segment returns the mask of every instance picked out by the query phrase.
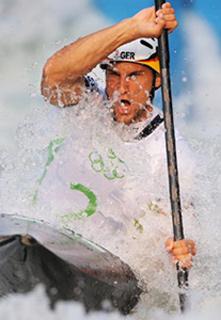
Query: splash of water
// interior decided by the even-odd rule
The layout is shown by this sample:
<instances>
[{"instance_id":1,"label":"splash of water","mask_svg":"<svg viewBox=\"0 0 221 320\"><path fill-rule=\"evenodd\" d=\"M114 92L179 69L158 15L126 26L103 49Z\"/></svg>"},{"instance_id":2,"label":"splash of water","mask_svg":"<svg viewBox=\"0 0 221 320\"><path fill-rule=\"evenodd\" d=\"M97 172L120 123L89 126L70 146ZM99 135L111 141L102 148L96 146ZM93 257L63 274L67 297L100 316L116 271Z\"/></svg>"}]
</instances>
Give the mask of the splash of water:
<instances>
[{"instance_id":1,"label":"splash of water","mask_svg":"<svg viewBox=\"0 0 221 320\"><path fill-rule=\"evenodd\" d=\"M163 203L163 210L158 199L152 198L154 188L165 196L165 191L160 181L149 181L146 175L147 168L140 155L144 150L140 146L136 153L126 148L122 150L118 146L120 138L112 135L112 128L106 117L106 112L98 113L96 105L84 103L76 110L72 108L62 110L45 106L34 109L17 130L17 148L15 156L4 151L0 155L1 212L16 213L49 220L53 224L67 224L83 232L85 236L104 246L130 264L149 291L143 296L137 311L140 319L146 319L147 309L154 306L167 309L170 300L170 308L177 304L177 295L175 271L169 262L163 248L163 241L171 232L171 224L167 204ZM118 192L114 191L106 206L108 210L107 215L99 214L97 229L93 230L92 225L74 221L60 220L59 215L54 215L53 209L64 208L64 195L60 193L61 200L55 204L51 201L41 201L37 211L33 203L33 198L37 197L41 191L37 192L51 164L50 159L57 156L57 152L62 139L69 139L69 146L73 145L76 140L74 130L81 132L84 143L78 146L77 150L84 152L84 146L89 144L95 147L104 144L108 141L114 145L114 154L110 151L109 156L118 161L117 167L125 158L137 174L132 174L127 184L127 201L131 204L130 199L135 199L134 204L141 203L142 199L133 191L139 189L151 191L147 196L148 200L143 208L141 216L137 217L136 212L136 205L132 206L136 213L128 222L128 213L125 209L125 201ZM197 220L199 227L192 226L192 215L185 216L185 223L188 235L198 239L198 256L191 274L190 285L193 290L193 305L204 305L205 315L200 314L199 319L211 317L210 311L213 305L216 315L217 298L220 294L219 274L220 266L219 254L220 250L219 240L220 220L218 215L219 201L219 193L221 181L218 166L220 155L219 137L216 136L218 126L213 126L215 134L210 133L202 138L203 129L196 129L196 124L207 124L215 121L212 112L204 120L200 117L203 104L205 110L210 111L209 105L218 105L218 101L212 99L216 94L209 95L200 100L201 92L210 91L214 84L213 79L205 77L211 72L204 74L202 69L202 74L194 80L196 86L190 99L185 95L179 105L183 106L190 105L199 108L193 122L186 122L183 127L194 149L199 155L198 169L196 187L192 194L194 201L194 212L199 213ZM96 158L97 154L90 158L100 167L94 169L111 178L116 168L115 163L111 169L109 163L104 166L104 162L111 160L106 152L107 158ZM61 164L70 161L69 157L63 152L61 158L56 160ZM199 61L200 42L194 50L196 57L195 61ZM120 207L123 214L116 220L116 213ZM122 164L122 171L117 171L117 175L122 176L126 169ZM162 318L162 313L154 313L153 319ZM190 314L187 319L197 319L198 315ZM50 318L51 313L45 308L43 312ZM71 310L76 313L76 305L71 305ZM188 24L194 28L196 20ZM92 122L93 118L93 127L88 127L88 122ZM67 310L57 314L67 315ZM210 32L206 38L213 39ZM33 298L33 306L38 295ZM75 212L82 209L76 206ZM217 59L216 67L221 60ZM206 306L205 300L210 300ZM24 305L21 311L24 315ZM197 97L194 103L193 96ZM186 171L190 170L187 164ZM203 26L198 22L197 26ZM111 319L112 315L106 317ZM113 240L109 241L108 236Z\"/></svg>"},{"instance_id":2,"label":"splash of water","mask_svg":"<svg viewBox=\"0 0 221 320\"><path fill-rule=\"evenodd\" d=\"M177 310L178 303L177 299L176 274L164 250L164 240L171 235L171 221L169 209L164 147L162 143L163 129L159 129L158 133L153 138L151 151L147 149L146 144L122 141L121 135L128 129L123 126L115 130L115 125L111 119L110 109L100 107L96 94L85 99L78 107L59 109L45 105L44 109L36 107L17 130L17 148L16 155L10 159L3 155L2 170L0 183L2 192L0 211L8 213L16 213L34 218L42 219L60 227L65 226L72 229L87 238L104 247L130 265L140 281L145 293L141 298L139 313L144 305L146 309L156 307L167 310ZM191 196L184 200L186 216L185 221L188 226L188 234L195 238L198 230L193 221L193 208L190 201L197 195L198 189ZM191 189L189 176L184 169L188 163L189 174L191 170L191 161L187 158L182 171L183 183L187 185L185 196ZM192 288L197 287L202 278L196 273L190 281ZM200 258L196 262L198 272L202 266Z\"/></svg>"}]
</instances>

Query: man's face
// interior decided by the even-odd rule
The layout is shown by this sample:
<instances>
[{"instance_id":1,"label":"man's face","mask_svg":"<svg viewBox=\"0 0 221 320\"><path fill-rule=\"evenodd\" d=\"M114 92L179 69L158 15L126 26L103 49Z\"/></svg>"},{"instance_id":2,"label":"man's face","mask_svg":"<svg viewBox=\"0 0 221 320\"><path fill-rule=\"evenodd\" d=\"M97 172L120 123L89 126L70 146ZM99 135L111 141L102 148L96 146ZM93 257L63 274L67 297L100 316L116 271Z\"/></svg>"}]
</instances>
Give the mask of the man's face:
<instances>
[{"instance_id":1,"label":"man's face","mask_svg":"<svg viewBox=\"0 0 221 320\"><path fill-rule=\"evenodd\" d=\"M149 94L151 91L153 83L153 72L148 67L134 63L126 62L118 62L112 67L108 67L106 74L106 92L108 97L113 103L113 109L115 120L119 122L124 123L128 125L133 122L137 122L146 119L151 108L148 104L150 98Z\"/></svg>"}]
</instances>

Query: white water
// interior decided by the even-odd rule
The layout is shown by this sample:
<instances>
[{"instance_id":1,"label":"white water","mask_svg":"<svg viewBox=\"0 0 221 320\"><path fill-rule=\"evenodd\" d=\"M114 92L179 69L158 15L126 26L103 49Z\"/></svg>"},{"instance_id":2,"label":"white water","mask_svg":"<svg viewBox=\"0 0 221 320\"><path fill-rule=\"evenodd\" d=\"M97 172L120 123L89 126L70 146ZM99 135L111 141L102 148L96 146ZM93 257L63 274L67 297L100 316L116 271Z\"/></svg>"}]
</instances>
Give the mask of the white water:
<instances>
[{"instance_id":1,"label":"white water","mask_svg":"<svg viewBox=\"0 0 221 320\"><path fill-rule=\"evenodd\" d=\"M200 219L202 238L198 243L199 251L194 267L191 273L190 284L195 290L193 294L193 307L196 311L188 315L188 319L206 319L213 316L218 318L220 289L219 279L220 261L219 257L220 247L217 243L220 239L219 232L218 198L220 183L218 161L220 153L218 130L220 120L217 113L214 115L215 106L218 110L219 97L217 94L218 76L210 77L212 67L219 76L220 64L219 52L216 48L216 41L208 27L201 21L193 17L188 17L187 35L195 28L203 28L207 45L214 48L213 55L203 55L204 43L198 40L198 35L192 35L188 44L191 55L192 67L194 71L193 88L190 95L184 94L176 103L179 108L177 118L181 128L197 153L201 155L199 166L200 177L199 177L201 197L197 208L200 208ZM17 212L26 212L31 196L27 191L33 189L33 185L41 172L46 160L44 149L55 136L64 136L69 135L75 123L75 119L71 117L72 111L52 109L45 106L34 96L38 92L37 81L30 91L27 99L30 105L37 104L42 105L31 112L17 131L17 142L16 159L13 153L1 152L1 166L5 169L0 177L3 188L1 192L1 210L12 213ZM175 273L168 260L163 248L163 236L160 241L156 236L160 230L166 237L170 232L170 220L162 217L160 226L157 220L151 217L151 223L144 226L145 231L150 231L148 235L137 234L138 246L132 247L132 242L128 241L117 248L115 243L123 240L123 236L119 236L109 249L115 250L132 264L134 259L134 267L152 288L152 295L143 296L141 301L133 318L147 319L147 313L151 304L159 307L163 307L162 299L159 295L159 289L163 289L176 298L176 284ZM30 305L36 312L36 318L43 316L49 319L52 315L43 302L44 294L40 291L37 293L29 295L26 299L13 297L1 301L1 310L8 319L18 319L18 315L10 312L12 304L16 306L16 311L20 309L21 317L25 320L25 313L30 314ZM74 315L79 318L86 318L80 306L76 304L61 304L56 312L56 318L68 318ZM8 90L15 92L12 83L6 84L2 99L4 108L10 106L19 107L18 99L11 100L11 94ZM29 36L29 31L20 30L22 36L18 41L23 47ZM95 318L120 319L119 315L103 315L96 314L88 317ZM188 108L194 108L197 117L190 120L185 118L188 113ZM31 75L37 73L39 77L42 63L27 72ZM16 70L11 70L6 62L5 66L9 78L16 74ZM154 244L148 252L143 244L148 242L150 236ZM154 312L153 316L149 314L148 319L162 319L162 314ZM42 302L42 316L36 311L40 298ZM19 92L28 83L20 81L20 90L17 83L15 87ZM18 55L16 62L26 64L25 58ZM108 245L107 239L100 234L98 240ZM195 309L200 301L204 315ZM156 274L156 261L161 261L162 265ZM53 26L59 21L60 16L53 16ZM41 8L37 6L31 9L32 14ZM187 229L190 234L197 234L191 227ZM23 93L19 104L23 105L25 101ZM55 40L52 36L51 45L53 52ZM133 255L137 251L137 247L141 249L135 259ZM205 69L205 59L211 68ZM9 111L4 109L3 115L4 119ZM81 10L81 6L76 4L75 10ZM125 254L125 248L130 248L131 252ZM43 37L40 43L47 42ZM52 21L47 19L48 27ZM60 31L59 26L53 30ZM5 137L2 144L6 146ZM216 188L212 186L215 180ZM39 52L43 49L39 46ZM8 126L12 124L10 119ZM138 162L142 171L142 165ZM214 315L210 314L213 309ZM5 43L6 48L9 43ZM54 218L50 217L51 222ZM21 74L19 70L17 75Z\"/></svg>"},{"instance_id":2,"label":"white water","mask_svg":"<svg viewBox=\"0 0 221 320\"><path fill-rule=\"evenodd\" d=\"M89 0L76 1L66 0L64 4L57 0L40 0L36 2L27 0L2 0L0 3L0 13L1 17L0 26L1 31L0 36L1 49L0 70L1 68L0 83L1 88L0 97L0 118L5 120L1 121L0 132L0 148L14 149L14 139L15 133L18 123L23 119L25 114L32 109L34 105L42 103L42 99L39 94L40 83L42 68L46 60L50 55L61 47L83 35L96 30L110 24L91 4Z\"/></svg>"}]
</instances>

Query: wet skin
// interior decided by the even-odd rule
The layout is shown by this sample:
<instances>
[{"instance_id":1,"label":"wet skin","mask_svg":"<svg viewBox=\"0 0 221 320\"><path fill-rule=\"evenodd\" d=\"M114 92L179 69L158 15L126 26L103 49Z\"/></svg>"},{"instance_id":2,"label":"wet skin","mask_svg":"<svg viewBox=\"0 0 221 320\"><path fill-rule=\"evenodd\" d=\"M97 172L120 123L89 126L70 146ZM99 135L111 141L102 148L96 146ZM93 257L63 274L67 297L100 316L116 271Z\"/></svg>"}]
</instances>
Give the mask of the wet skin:
<instances>
[{"instance_id":1,"label":"wet skin","mask_svg":"<svg viewBox=\"0 0 221 320\"><path fill-rule=\"evenodd\" d=\"M134 122L142 121L147 118L152 109L150 105L150 93L153 85L154 75L152 70L146 66L135 63L127 62L118 62L112 67L108 67L106 73L106 91L108 98L112 101L113 105L113 109L115 120L122 123L128 125ZM156 86L159 86L159 77L156 80Z\"/></svg>"}]
</instances>

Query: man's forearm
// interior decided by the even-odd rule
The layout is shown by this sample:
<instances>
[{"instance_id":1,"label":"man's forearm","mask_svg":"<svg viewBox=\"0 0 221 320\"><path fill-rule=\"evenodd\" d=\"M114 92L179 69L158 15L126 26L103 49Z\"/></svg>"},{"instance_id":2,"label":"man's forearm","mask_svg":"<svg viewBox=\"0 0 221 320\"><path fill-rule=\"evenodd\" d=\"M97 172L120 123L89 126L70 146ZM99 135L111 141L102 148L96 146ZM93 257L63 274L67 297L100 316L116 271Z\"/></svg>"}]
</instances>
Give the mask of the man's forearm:
<instances>
[{"instance_id":1,"label":"man's forearm","mask_svg":"<svg viewBox=\"0 0 221 320\"><path fill-rule=\"evenodd\" d=\"M124 44L143 37L151 38L160 36L161 32L165 28L171 31L176 28L177 22L174 14L174 10L169 3L165 3L160 10L156 12L154 7L147 8L142 10L131 18L124 20L113 26L102 30L79 39L73 43L60 50L49 59L44 67L41 85L41 91L43 95L51 104L66 106L78 103L85 89L83 76L92 70L98 64L119 47Z\"/></svg>"},{"instance_id":2,"label":"man's forearm","mask_svg":"<svg viewBox=\"0 0 221 320\"><path fill-rule=\"evenodd\" d=\"M68 80L73 82L89 72L99 63L118 47L136 38L135 31L133 31L134 27L132 19L127 19L113 26L81 38L60 50L51 57L47 62L44 69L44 75L47 81L53 85L58 85Z\"/></svg>"}]
</instances>

